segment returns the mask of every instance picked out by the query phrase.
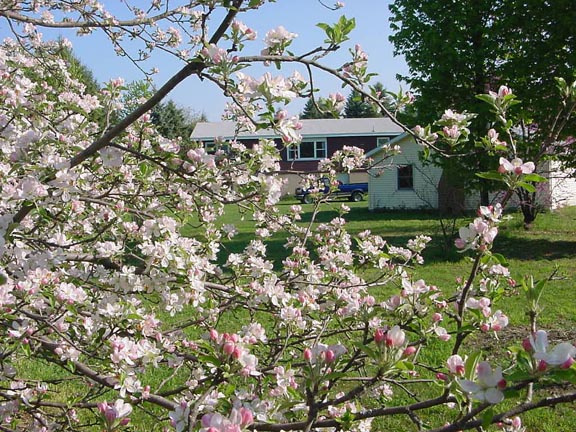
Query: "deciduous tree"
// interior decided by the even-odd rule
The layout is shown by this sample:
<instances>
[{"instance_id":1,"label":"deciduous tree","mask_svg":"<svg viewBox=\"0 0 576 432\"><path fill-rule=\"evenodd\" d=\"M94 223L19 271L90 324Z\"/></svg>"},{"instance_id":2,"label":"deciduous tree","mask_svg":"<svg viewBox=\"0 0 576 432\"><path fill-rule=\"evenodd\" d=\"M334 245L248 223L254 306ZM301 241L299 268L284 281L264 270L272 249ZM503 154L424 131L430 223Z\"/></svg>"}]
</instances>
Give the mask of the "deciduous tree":
<instances>
[{"instance_id":1,"label":"deciduous tree","mask_svg":"<svg viewBox=\"0 0 576 432\"><path fill-rule=\"evenodd\" d=\"M481 148L476 148L480 132L493 125L484 105L473 96L491 90L496 91L502 84L512 88L522 102L518 118L518 151L521 156L535 161L540 169L545 160L554 156L556 143L571 132L573 120L561 125L554 119L559 111L559 100L555 77L561 77L571 82L576 63L576 32L568 23L576 18L576 11L570 1L544 2L533 0L464 1L460 2L397 0L391 5L393 34L390 38L395 47L395 52L405 57L411 73L402 77L418 95L415 105L418 119L425 124L433 121L440 116L439 107L448 107L454 110L474 112L479 114L470 126L471 132L468 145L460 150L469 155L456 161L452 159L439 158L435 161L445 167L452 178L459 176L465 180L465 184L475 184L475 172L492 166ZM520 200L527 225L536 217L537 205L532 194L524 191Z\"/></svg>"}]
</instances>

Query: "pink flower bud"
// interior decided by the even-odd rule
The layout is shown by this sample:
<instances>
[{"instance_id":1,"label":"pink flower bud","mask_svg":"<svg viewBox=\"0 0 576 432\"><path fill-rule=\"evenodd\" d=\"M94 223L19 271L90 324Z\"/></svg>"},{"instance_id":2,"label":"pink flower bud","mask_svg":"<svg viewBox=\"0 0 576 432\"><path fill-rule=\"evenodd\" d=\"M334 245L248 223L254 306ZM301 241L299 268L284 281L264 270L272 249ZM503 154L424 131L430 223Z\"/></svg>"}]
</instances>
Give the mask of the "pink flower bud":
<instances>
[{"instance_id":1,"label":"pink flower bud","mask_svg":"<svg viewBox=\"0 0 576 432\"><path fill-rule=\"evenodd\" d=\"M544 360L542 360L538 363L537 370L540 372L542 372L546 370L548 365L547 364Z\"/></svg>"},{"instance_id":2,"label":"pink flower bud","mask_svg":"<svg viewBox=\"0 0 576 432\"><path fill-rule=\"evenodd\" d=\"M507 171L505 167L503 166L505 165L500 165L498 168L498 172L502 174L506 173Z\"/></svg>"},{"instance_id":3,"label":"pink flower bud","mask_svg":"<svg viewBox=\"0 0 576 432\"><path fill-rule=\"evenodd\" d=\"M241 426L246 426L252 424L254 421L253 415L251 411L249 409L242 407L241 409L240 407L241 421Z\"/></svg>"},{"instance_id":4,"label":"pink flower bud","mask_svg":"<svg viewBox=\"0 0 576 432\"><path fill-rule=\"evenodd\" d=\"M374 338L375 342L378 344L382 343L385 340L386 334L385 330L381 328L380 328L375 331Z\"/></svg>"},{"instance_id":5,"label":"pink flower bud","mask_svg":"<svg viewBox=\"0 0 576 432\"><path fill-rule=\"evenodd\" d=\"M331 350L327 350L325 353L325 359L326 363L332 363L335 359L335 353Z\"/></svg>"},{"instance_id":6,"label":"pink flower bud","mask_svg":"<svg viewBox=\"0 0 576 432\"><path fill-rule=\"evenodd\" d=\"M524 348L524 351L528 352L532 352L534 349L532 348L532 344L530 343L530 339L526 338L522 341L522 348Z\"/></svg>"},{"instance_id":7,"label":"pink flower bud","mask_svg":"<svg viewBox=\"0 0 576 432\"><path fill-rule=\"evenodd\" d=\"M436 323L442 321L443 317L442 318L442 314L438 313L434 313L432 316L432 321Z\"/></svg>"},{"instance_id":8,"label":"pink flower bud","mask_svg":"<svg viewBox=\"0 0 576 432\"><path fill-rule=\"evenodd\" d=\"M563 369L567 369L570 368L575 361L572 357L570 357L563 363L562 363L560 367Z\"/></svg>"},{"instance_id":9,"label":"pink flower bud","mask_svg":"<svg viewBox=\"0 0 576 432\"><path fill-rule=\"evenodd\" d=\"M303 353L304 359L307 361L311 361L312 357L312 351L308 348L306 348Z\"/></svg>"},{"instance_id":10,"label":"pink flower bud","mask_svg":"<svg viewBox=\"0 0 576 432\"><path fill-rule=\"evenodd\" d=\"M408 357L412 355L416 352L416 347L412 346L408 346L404 351L403 353L403 357Z\"/></svg>"},{"instance_id":11,"label":"pink flower bud","mask_svg":"<svg viewBox=\"0 0 576 432\"><path fill-rule=\"evenodd\" d=\"M106 412L108 406L107 402L98 402L97 405L98 410L103 414Z\"/></svg>"},{"instance_id":12,"label":"pink flower bud","mask_svg":"<svg viewBox=\"0 0 576 432\"><path fill-rule=\"evenodd\" d=\"M240 347L236 346L232 354L232 355L235 359L239 359L242 355L242 349Z\"/></svg>"},{"instance_id":13,"label":"pink flower bud","mask_svg":"<svg viewBox=\"0 0 576 432\"><path fill-rule=\"evenodd\" d=\"M447 375L443 373L438 373L437 372L436 377L438 380L447 381L448 379Z\"/></svg>"},{"instance_id":14,"label":"pink flower bud","mask_svg":"<svg viewBox=\"0 0 576 432\"><path fill-rule=\"evenodd\" d=\"M506 388L506 384L507 384L505 379L500 380L497 384L497 388L501 389L502 390Z\"/></svg>"},{"instance_id":15,"label":"pink flower bud","mask_svg":"<svg viewBox=\"0 0 576 432\"><path fill-rule=\"evenodd\" d=\"M209 334L210 338L212 341L216 341L218 338L218 332L214 329L210 329Z\"/></svg>"},{"instance_id":16,"label":"pink flower bud","mask_svg":"<svg viewBox=\"0 0 576 432\"><path fill-rule=\"evenodd\" d=\"M484 323L480 326L480 330L483 332L487 332L491 329L490 328L489 324L485 323Z\"/></svg>"},{"instance_id":17,"label":"pink flower bud","mask_svg":"<svg viewBox=\"0 0 576 432\"><path fill-rule=\"evenodd\" d=\"M106 411L104 412L104 416L107 422L107 423L111 424L115 421L117 417L116 412L113 408L114 407L107 407Z\"/></svg>"},{"instance_id":18,"label":"pink flower bud","mask_svg":"<svg viewBox=\"0 0 576 432\"><path fill-rule=\"evenodd\" d=\"M229 341L224 343L223 348L224 353L228 355L232 355L236 347L234 343Z\"/></svg>"}]
</instances>

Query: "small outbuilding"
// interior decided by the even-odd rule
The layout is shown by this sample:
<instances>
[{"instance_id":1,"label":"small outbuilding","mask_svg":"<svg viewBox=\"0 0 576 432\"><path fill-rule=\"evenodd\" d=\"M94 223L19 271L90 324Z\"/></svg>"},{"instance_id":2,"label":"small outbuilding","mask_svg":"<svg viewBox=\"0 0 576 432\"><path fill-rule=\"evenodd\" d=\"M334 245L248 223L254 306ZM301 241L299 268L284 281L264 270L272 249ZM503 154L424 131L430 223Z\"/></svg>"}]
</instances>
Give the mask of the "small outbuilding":
<instances>
[{"instance_id":1,"label":"small outbuilding","mask_svg":"<svg viewBox=\"0 0 576 432\"><path fill-rule=\"evenodd\" d=\"M476 209L480 203L478 191L467 192L451 184L446 179L441 168L421 160L421 147L409 133L402 133L387 143L391 146L399 145L402 153L385 159L387 152L381 147L377 147L366 154L373 160L372 167L369 171L369 210L396 209L438 209L449 212ZM537 171L549 181L537 185L537 203L545 208L551 209L576 205L576 180L574 171L563 170L559 162L547 160ZM520 203L515 196L508 205L516 208ZM499 193L492 193L490 199L497 199Z\"/></svg>"}]
</instances>

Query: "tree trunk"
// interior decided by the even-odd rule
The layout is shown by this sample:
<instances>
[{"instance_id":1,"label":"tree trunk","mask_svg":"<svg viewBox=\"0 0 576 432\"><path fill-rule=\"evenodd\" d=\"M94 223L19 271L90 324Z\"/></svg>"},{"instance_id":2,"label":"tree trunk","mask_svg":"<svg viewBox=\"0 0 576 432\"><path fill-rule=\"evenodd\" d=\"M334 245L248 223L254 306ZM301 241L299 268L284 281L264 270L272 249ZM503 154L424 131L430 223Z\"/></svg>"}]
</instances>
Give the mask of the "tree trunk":
<instances>
[{"instance_id":1,"label":"tree trunk","mask_svg":"<svg viewBox=\"0 0 576 432\"><path fill-rule=\"evenodd\" d=\"M521 209L524 219L524 228L528 230L531 228L532 224L535 220L538 212L538 208L536 202L536 193L531 193L522 189L518 191L518 195L520 199L520 205Z\"/></svg>"}]
</instances>

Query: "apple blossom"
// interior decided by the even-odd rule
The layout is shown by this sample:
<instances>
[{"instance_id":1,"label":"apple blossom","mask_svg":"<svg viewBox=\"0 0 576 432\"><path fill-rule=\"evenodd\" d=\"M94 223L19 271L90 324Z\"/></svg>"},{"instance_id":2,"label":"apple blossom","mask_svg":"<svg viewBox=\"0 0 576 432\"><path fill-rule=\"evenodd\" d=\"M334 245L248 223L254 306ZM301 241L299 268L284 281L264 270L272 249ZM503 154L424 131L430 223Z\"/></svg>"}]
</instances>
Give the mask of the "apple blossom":
<instances>
[{"instance_id":1,"label":"apple blossom","mask_svg":"<svg viewBox=\"0 0 576 432\"><path fill-rule=\"evenodd\" d=\"M504 400L504 396L502 389L506 387L506 383L502 375L502 370L500 367L492 368L488 362L483 361L478 364L476 371L476 381L461 379L458 382L464 392L469 394L472 399L482 402L486 402L492 404L496 404Z\"/></svg>"},{"instance_id":2,"label":"apple blossom","mask_svg":"<svg viewBox=\"0 0 576 432\"><path fill-rule=\"evenodd\" d=\"M511 173L517 175L527 174L531 174L535 169L535 164L532 162L528 162L524 163L520 158L515 158L510 161L502 157L498 160L500 164L498 170L501 173Z\"/></svg>"},{"instance_id":3,"label":"apple blossom","mask_svg":"<svg viewBox=\"0 0 576 432\"><path fill-rule=\"evenodd\" d=\"M456 354L455 355L451 355L447 360L446 362L448 369L452 374L461 376L464 375L465 369L465 359L462 359L461 355Z\"/></svg>"},{"instance_id":4,"label":"apple blossom","mask_svg":"<svg viewBox=\"0 0 576 432\"><path fill-rule=\"evenodd\" d=\"M548 350L548 336L546 331L542 330L538 330L537 332L529 337L530 344L533 350L533 357L537 360L541 361L550 366L557 366L566 368L572 365L576 356L576 347L569 343L563 342L555 346L550 350Z\"/></svg>"}]
</instances>

